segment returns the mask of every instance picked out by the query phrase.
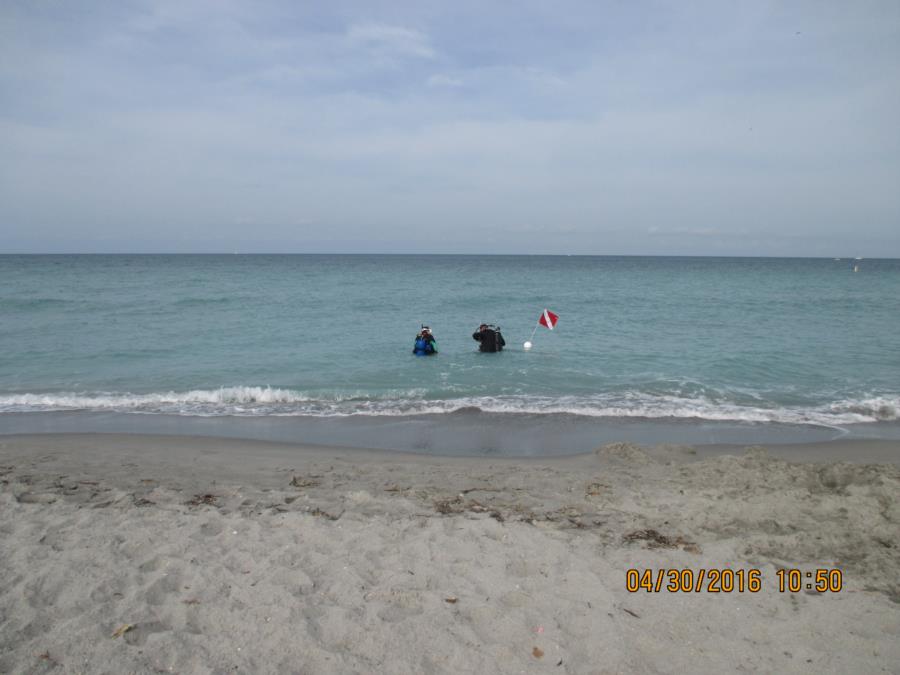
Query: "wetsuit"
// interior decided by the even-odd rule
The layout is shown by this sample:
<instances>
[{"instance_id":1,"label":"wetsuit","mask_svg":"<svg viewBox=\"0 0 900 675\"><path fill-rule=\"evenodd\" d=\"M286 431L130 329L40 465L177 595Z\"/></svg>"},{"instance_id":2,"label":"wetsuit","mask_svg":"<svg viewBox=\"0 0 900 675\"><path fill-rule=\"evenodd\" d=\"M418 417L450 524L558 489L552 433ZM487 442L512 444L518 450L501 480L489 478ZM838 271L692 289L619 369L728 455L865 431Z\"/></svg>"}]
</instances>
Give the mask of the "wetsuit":
<instances>
[{"instance_id":1,"label":"wetsuit","mask_svg":"<svg viewBox=\"0 0 900 675\"><path fill-rule=\"evenodd\" d=\"M502 335L499 330L485 326L474 332L472 338L480 343L479 348L480 352L498 352L502 350L506 343Z\"/></svg>"},{"instance_id":2,"label":"wetsuit","mask_svg":"<svg viewBox=\"0 0 900 675\"><path fill-rule=\"evenodd\" d=\"M414 344L413 353L417 355L430 355L437 354L436 342L434 337L430 334L424 335L420 333L416 338Z\"/></svg>"}]
</instances>

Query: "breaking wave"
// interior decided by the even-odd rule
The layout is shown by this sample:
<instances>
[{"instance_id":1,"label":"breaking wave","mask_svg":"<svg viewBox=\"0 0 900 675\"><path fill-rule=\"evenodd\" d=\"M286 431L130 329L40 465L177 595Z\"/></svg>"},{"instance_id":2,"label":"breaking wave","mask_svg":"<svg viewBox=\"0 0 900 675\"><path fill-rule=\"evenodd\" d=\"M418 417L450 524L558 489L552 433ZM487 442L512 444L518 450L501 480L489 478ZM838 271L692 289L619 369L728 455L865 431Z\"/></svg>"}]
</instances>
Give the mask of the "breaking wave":
<instances>
[{"instance_id":1,"label":"breaking wave","mask_svg":"<svg viewBox=\"0 0 900 675\"><path fill-rule=\"evenodd\" d=\"M831 426L899 420L900 416L900 395L841 400L814 406L780 406L755 399L751 404L717 401L704 397L685 397L634 392L583 396L542 396L524 395L463 397L436 399L425 398L425 390L396 390L369 397L365 392L321 393L269 387L239 386L214 389L142 394L100 392L92 393L33 393L0 395L0 412L79 411L103 411L196 416L306 416L328 417L360 415L379 416L401 416L473 412L533 414L566 414L592 417L701 420L758 423L777 423Z\"/></svg>"}]
</instances>

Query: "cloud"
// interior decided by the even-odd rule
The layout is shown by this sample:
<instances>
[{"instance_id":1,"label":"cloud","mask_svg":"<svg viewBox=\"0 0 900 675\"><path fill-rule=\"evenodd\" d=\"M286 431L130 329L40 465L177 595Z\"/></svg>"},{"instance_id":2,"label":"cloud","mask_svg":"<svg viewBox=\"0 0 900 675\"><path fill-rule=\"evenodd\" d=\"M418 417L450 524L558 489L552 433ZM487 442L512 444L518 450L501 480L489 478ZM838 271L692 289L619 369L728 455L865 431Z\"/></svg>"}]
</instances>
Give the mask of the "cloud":
<instances>
[{"instance_id":1,"label":"cloud","mask_svg":"<svg viewBox=\"0 0 900 675\"><path fill-rule=\"evenodd\" d=\"M358 46L383 56L412 57L416 58L431 59L436 56L434 49L430 45L428 36L419 31L399 26L380 23L358 23L350 26L346 34L346 38L351 45Z\"/></svg>"},{"instance_id":2,"label":"cloud","mask_svg":"<svg viewBox=\"0 0 900 675\"><path fill-rule=\"evenodd\" d=\"M457 88L463 86L464 82L461 78L440 73L431 75L426 82L429 87L442 87Z\"/></svg>"},{"instance_id":3,"label":"cloud","mask_svg":"<svg viewBox=\"0 0 900 675\"><path fill-rule=\"evenodd\" d=\"M299 242L322 229L336 242L401 241L414 229L423 248L433 232L435 251L454 242L477 242L486 228L513 247L519 232L537 247L563 230L574 248L587 252L660 250L674 241L697 253L729 246L737 254L777 231L793 234L791 253L817 241L877 239L880 254L900 254L900 192L900 88L900 43L895 38L899 4L874 0L866 10L835 4L822 11L814 3L758 4L736 14L715 4L605 5L575 0L566 14L527 0L515 10L482 3L388 3L387 7L347 0L337 6L274 0L251 3L240 0L128 0L113 10L100 4L82 13L63 4L0 3L0 247L7 236L63 240L66 232L140 242L142 232L216 240L250 219L260 240L280 236L287 223Z\"/></svg>"}]
</instances>

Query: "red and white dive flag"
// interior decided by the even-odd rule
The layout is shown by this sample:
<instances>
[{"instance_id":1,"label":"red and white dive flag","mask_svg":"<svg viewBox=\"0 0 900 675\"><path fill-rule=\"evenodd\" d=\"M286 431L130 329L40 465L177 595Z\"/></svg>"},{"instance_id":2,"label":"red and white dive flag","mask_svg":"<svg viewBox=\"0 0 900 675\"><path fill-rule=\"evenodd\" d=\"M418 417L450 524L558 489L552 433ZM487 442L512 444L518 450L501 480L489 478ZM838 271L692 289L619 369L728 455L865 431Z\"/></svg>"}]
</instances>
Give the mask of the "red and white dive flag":
<instances>
[{"instance_id":1,"label":"red and white dive flag","mask_svg":"<svg viewBox=\"0 0 900 675\"><path fill-rule=\"evenodd\" d=\"M556 325L558 321L558 316L552 312L546 309L544 309L538 323L548 328L548 329L553 330Z\"/></svg>"}]
</instances>

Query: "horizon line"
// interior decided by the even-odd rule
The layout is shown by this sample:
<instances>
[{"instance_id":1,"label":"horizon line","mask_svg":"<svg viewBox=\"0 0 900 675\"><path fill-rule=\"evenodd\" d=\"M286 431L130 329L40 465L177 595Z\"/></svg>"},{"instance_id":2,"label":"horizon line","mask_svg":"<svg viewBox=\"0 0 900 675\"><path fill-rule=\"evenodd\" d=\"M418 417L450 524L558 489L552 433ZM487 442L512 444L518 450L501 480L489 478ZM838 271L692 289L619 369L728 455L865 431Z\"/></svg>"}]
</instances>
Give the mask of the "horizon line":
<instances>
[{"instance_id":1,"label":"horizon line","mask_svg":"<svg viewBox=\"0 0 900 675\"><path fill-rule=\"evenodd\" d=\"M235 256L240 255L257 256L449 256L494 257L596 257L619 258L623 257L644 258L743 258L776 259L887 260L900 260L900 257L889 256L883 257L844 255L840 256L826 255L779 255L737 254L654 254L632 253L575 254L557 253L477 253L455 252L446 253L396 252L345 252L341 251L323 252L215 251L180 252L154 251L114 251L110 252L90 251L43 252L39 251L11 252L0 251L0 256L67 256L71 255L94 256Z\"/></svg>"}]
</instances>

